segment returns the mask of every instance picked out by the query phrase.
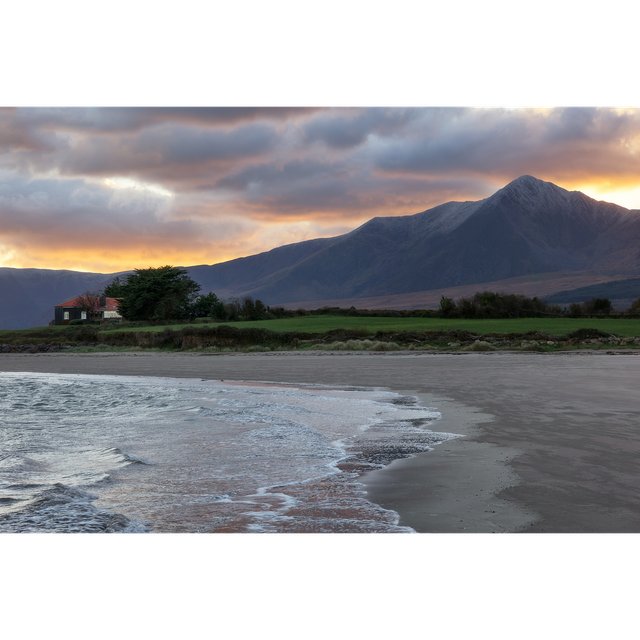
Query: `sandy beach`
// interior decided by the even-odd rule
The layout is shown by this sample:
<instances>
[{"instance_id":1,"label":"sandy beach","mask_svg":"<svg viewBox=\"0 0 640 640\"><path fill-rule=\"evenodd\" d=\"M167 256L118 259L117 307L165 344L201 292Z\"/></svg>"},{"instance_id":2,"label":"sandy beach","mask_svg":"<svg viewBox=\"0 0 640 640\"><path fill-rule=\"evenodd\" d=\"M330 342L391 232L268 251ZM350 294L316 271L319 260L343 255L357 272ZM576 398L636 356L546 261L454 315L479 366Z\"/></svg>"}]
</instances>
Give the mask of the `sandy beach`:
<instances>
[{"instance_id":1,"label":"sandy beach","mask_svg":"<svg viewBox=\"0 0 640 640\"><path fill-rule=\"evenodd\" d=\"M422 405L436 408L443 416L436 429L466 436L440 445L433 451L394 462L386 468L363 476L370 500L400 513L400 523L421 532L636 532L640 531L640 473L637 462L640 455L640 352L517 353L469 353L465 354L292 352L216 355L189 353L62 354L1 354L0 371L123 375L377 387L417 396Z\"/></svg>"}]
</instances>

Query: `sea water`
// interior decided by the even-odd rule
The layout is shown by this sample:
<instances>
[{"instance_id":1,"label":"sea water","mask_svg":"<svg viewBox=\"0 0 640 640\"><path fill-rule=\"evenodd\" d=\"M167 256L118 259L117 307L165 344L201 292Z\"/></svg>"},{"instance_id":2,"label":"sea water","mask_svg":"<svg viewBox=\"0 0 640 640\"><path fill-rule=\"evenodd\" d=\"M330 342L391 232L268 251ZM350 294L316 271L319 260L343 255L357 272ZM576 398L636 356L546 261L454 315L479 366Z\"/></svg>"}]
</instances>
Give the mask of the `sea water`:
<instances>
[{"instance_id":1,"label":"sea water","mask_svg":"<svg viewBox=\"0 0 640 640\"><path fill-rule=\"evenodd\" d=\"M141 377L23 373L0 373L0 532L412 532L399 524L398 514L367 501L365 488L357 479L363 471L380 468L395 459L429 450L433 445L455 436L430 429L441 415L433 409L419 406L414 398L379 389L229 382Z\"/></svg>"}]
</instances>

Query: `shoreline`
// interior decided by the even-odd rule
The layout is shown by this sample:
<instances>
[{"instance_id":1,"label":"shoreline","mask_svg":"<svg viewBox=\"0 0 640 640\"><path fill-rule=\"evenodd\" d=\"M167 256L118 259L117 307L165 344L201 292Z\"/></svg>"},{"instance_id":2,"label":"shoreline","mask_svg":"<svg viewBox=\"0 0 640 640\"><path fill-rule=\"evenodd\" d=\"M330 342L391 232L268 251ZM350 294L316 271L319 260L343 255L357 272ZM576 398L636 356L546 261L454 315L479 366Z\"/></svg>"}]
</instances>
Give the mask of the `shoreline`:
<instances>
[{"instance_id":1,"label":"shoreline","mask_svg":"<svg viewBox=\"0 0 640 640\"><path fill-rule=\"evenodd\" d=\"M204 355L199 353L1 354L0 371L22 371L144 376L346 386L380 387L419 398L421 406L434 407L443 415L434 430L465 434L465 438L446 441L429 452L395 461L383 469L361 477L373 502L400 513L400 523L423 532L480 532L503 531L562 532L640 532L640 474L635 467L640 451L640 398L636 391L640 376L640 359L619 356L640 353L626 349L612 353L582 350L562 353L419 353L277 352Z\"/></svg>"},{"instance_id":2,"label":"shoreline","mask_svg":"<svg viewBox=\"0 0 640 640\"><path fill-rule=\"evenodd\" d=\"M52 352L40 351L34 353L22 352L0 353L0 371L2 371L2 363L13 358L99 358L112 356L121 357L133 356L152 357L214 357L218 358L231 357L245 357L256 358L263 357L352 356L378 357L383 356L407 356L411 357L430 356L484 356L499 357L504 355L534 357L565 355L640 355L640 348L616 347L606 347L602 349L558 349L554 351L533 351L514 349L501 349L494 351L469 351L450 349L424 349L389 351L374 351L362 350L354 351L340 350L332 351L325 349L314 351L299 351L294 349L286 351L184 351L180 349L163 351L150 351L146 350L77 352L64 350Z\"/></svg>"},{"instance_id":3,"label":"shoreline","mask_svg":"<svg viewBox=\"0 0 640 640\"><path fill-rule=\"evenodd\" d=\"M442 442L429 451L393 461L383 469L364 473L359 480L365 485L369 500L400 513L400 524L425 533L500 533L524 530L540 519L537 513L497 496L502 489L520 484L520 479L509 466L509 462L523 451L474 440L482 434L482 425L492 422L496 416L484 413L477 409L446 398L419 394L419 406L434 407L441 413L442 418L432 425L433 430L458 434L463 436Z\"/></svg>"}]
</instances>

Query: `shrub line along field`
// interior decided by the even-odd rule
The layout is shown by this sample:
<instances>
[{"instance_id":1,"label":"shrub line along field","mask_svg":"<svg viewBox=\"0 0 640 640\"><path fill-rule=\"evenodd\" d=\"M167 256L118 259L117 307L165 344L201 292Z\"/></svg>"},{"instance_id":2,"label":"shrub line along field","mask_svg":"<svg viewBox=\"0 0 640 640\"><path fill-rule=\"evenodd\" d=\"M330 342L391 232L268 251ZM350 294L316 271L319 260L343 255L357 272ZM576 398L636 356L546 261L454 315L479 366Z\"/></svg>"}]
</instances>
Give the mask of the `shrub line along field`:
<instances>
[{"instance_id":1,"label":"shrub line along field","mask_svg":"<svg viewBox=\"0 0 640 640\"><path fill-rule=\"evenodd\" d=\"M329 350L389 351L396 350L452 350L491 351L499 349L513 349L533 351L554 351L561 349L640 347L640 320L613 318L535 318L479 320L428 318L352 317L320 315L295 318L230 323L197 322L167 326L125 327L107 330L103 325L85 325L0 332L0 353L19 352L37 353L71 348L84 351L137 350L143 349L221 352L238 351Z\"/></svg>"},{"instance_id":2,"label":"shrub line along field","mask_svg":"<svg viewBox=\"0 0 640 640\"><path fill-rule=\"evenodd\" d=\"M436 331L463 330L482 335L490 333L508 333L523 334L534 331L552 335L564 335L578 329L588 327L623 336L640 336L640 319L607 317L597 318L542 318L486 319L479 320L469 319L423 318L356 317L320 315L291 318L253 321L205 323L209 327L225 325L247 328L259 328L282 332L296 331L319 334L338 329L360 329L369 333L375 333L379 331ZM167 327L177 332L185 327L196 327L200 325L191 323L183 323L161 326L145 327L145 331L164 331ZM124 328L122 329L110 329L104 333L111 333L117 331L140 331L140 328Z\"/></svg>"}]
</instances>

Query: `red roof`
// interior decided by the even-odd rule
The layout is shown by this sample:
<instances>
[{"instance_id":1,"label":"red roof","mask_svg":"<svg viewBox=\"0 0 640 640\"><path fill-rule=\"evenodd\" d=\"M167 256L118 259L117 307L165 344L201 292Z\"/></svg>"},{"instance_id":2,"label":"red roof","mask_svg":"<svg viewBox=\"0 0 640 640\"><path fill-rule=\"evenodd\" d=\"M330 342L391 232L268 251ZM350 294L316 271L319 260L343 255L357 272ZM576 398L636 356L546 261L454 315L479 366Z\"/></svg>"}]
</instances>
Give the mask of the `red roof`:
<instances>
[{"instance_id":1,"label":"red roof","mask_svg":"<svg viewBox=\"0 0 640 640\"><path fill-rule=\"evenodd\" d=\"M118 307L118 300L114 298L106 298L106 303L104 306L98 307L97 311L117 311ZM71 308L75 308L77 304L78 297L75 298L54 306L58 307Z\"/></svg>"}]
</instances>

